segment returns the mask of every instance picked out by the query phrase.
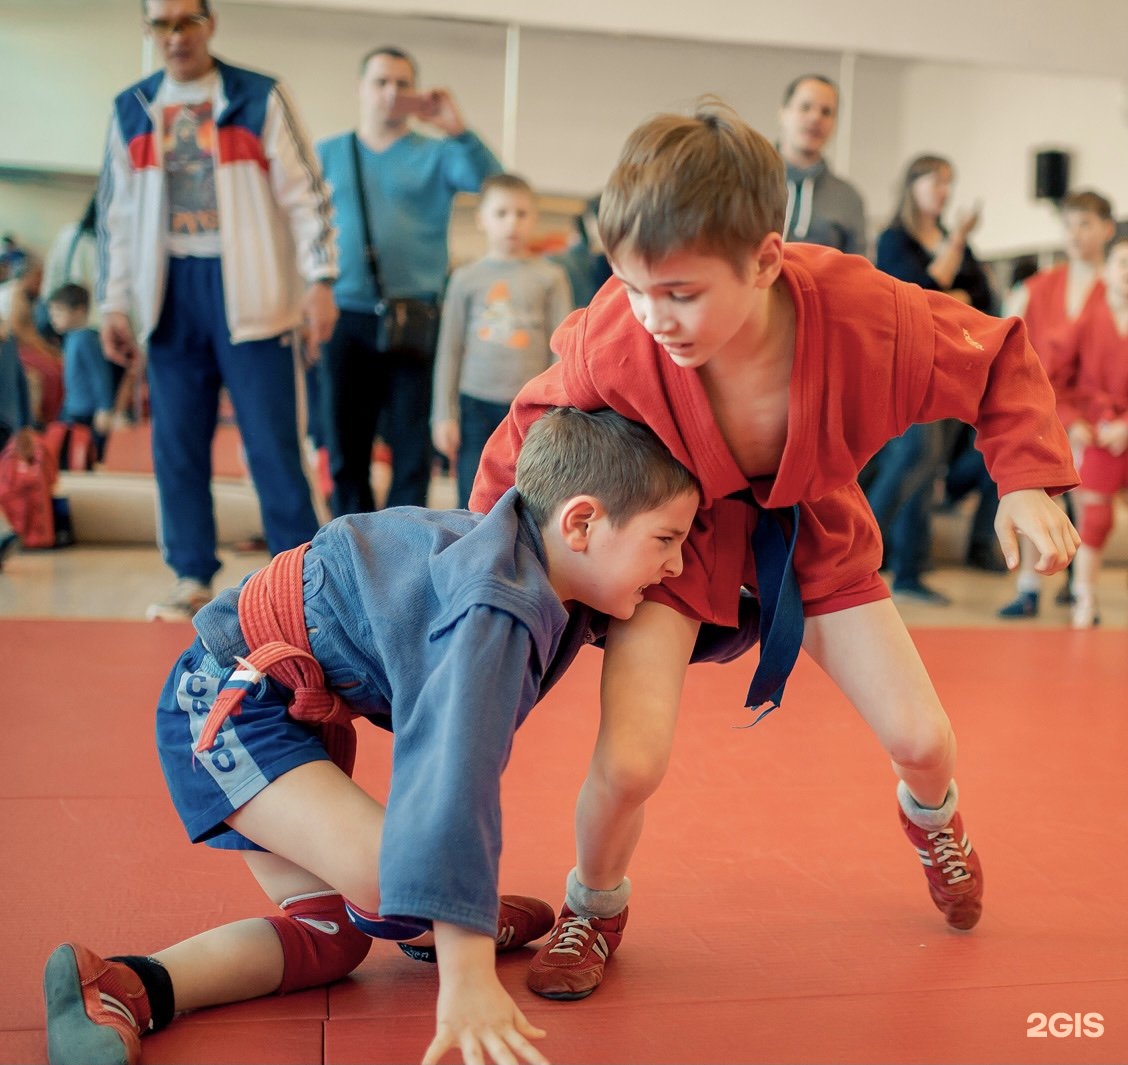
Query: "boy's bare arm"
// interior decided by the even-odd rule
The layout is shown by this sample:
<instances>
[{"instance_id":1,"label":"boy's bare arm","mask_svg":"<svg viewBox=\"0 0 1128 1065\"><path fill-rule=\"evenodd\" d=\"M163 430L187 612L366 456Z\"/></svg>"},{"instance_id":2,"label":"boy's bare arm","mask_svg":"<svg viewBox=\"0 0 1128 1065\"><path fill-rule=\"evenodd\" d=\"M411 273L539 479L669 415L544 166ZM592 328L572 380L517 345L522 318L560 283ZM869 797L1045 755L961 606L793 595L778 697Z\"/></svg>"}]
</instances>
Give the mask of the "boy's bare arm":
<instances>
[{"instance_id":1,"label":"boy's bare arm","mask_svg":"<svg viewBox=\"0 0 1128 1065\"><path fill-rule=\"evenodd\" d=\"M440 978L436 1033L423 1058L423 1065L436 1065L449 1049L459 1047L464 1062L492 1061L499 1064L515 1060L533 1065L548 1065L548 1061L529 1040L543 1038L546 1033L529 1022L501 984L496 974L495 943L489 937L452 924L435 921L434 930Z\"/></svg>"},{"instance_id":2,"label":"boy's bare arm","mask_svg":"<svg viewBox=\"0 0 1128 1065\"><path fill-rule=\"evenodd\" d=\"M1013 569L1019 564L1018 533L1025 535L1040 554L1034 568L1046 576L1064 569L1072 559L1080 543L1080 536L1070 521L1043 489L1026 489L1010 492L1001 497L995 521L995 528L1008 568Z\"/></svg>"}]
</instances>

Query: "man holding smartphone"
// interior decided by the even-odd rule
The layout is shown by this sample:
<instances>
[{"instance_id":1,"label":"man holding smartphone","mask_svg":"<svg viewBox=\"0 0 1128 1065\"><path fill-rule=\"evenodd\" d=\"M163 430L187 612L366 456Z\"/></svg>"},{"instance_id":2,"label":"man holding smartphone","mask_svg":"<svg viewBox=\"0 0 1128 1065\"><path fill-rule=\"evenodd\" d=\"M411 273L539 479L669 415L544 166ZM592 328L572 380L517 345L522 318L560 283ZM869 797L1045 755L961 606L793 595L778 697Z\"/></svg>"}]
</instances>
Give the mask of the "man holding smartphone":
<instances>
[{"instance_id":1,"label":"man holding smartphone","mask_svg":"<svg viewBox=\"0 0 1128 1065\"><path fill-rule=\"evenodd\" d=\"M384 46L369 51L360 64L358 128L323 140L317 147L324 173L332 187L340 254L340 275L333 291L342 314L321 358L321 425L333 481L332 508L334 515L376 510L370 479L371 451L377 430L392 450L393 472L386 505L426 505L432 458L429 426L433 351L382 344L379 305L383 301L409 299L439 304L448 271L448 230L453 200L459 191L476 192L485 178L502 170L494 154L466 125L451 93L442 87L419 92L415 59L399 48ZM443 136L426 136L412 129L411 119L435 127Z\"/></svg>"}]
</instances>

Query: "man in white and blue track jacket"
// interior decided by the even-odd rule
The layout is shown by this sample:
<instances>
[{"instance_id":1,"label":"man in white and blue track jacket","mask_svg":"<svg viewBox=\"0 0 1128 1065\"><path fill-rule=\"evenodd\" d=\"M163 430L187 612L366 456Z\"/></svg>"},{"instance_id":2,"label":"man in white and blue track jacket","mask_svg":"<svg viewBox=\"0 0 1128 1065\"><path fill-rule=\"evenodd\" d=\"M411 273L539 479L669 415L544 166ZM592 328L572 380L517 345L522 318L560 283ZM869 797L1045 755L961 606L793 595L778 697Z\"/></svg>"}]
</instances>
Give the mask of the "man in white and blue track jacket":
<instances>
[{"instance_id":1,"label":"man in white and blue track jacket","mask_svg":"<svg viewBox=\"0 0 1128 1065\"><path fill-rule=\"evenodd\" d=\"M103 314L102 339L108 358L128 363L147 345L153 456L159 497L161 553L178 578L169 597L149 608L149 618L188 618L211 597L211 581L219 566L211 490L211 450L221 386L229 391L259 500L268 547L273 554L308 541L320 526L302 452L306 406L298 327L307 326L311 351L331 334L337 312L331 289L339 271L329 195L314 151L285 88L273 77L227 64L209 54L217 19L207 0L143 0L146 26L164 60L164 68L123 91L114 102L98 194L99 275L97 297Z\"/></svg>"}]
</instances>

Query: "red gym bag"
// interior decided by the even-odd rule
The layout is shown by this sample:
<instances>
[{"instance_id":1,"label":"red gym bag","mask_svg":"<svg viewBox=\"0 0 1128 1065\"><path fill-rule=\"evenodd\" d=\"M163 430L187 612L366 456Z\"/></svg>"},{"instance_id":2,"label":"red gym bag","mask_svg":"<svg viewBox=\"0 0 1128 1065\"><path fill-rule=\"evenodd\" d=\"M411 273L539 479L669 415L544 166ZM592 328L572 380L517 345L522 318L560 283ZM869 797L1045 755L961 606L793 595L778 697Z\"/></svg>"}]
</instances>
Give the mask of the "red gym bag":
<instances>
[{"instance_id":1,"label":"red gym bag","mask_svg":"<svg viewBox=\"0 0 1128 1065\"><path fill-rule=\"evenodd\" d=\"M21 457L17 451L14 436L0 453L0 505L13 529L19 536L25 548L53 548L56 542L52 495L52 490L58 475L58 464L42 437L36 434L33 455L30 461Z\"/></svg>"}]
</instances>

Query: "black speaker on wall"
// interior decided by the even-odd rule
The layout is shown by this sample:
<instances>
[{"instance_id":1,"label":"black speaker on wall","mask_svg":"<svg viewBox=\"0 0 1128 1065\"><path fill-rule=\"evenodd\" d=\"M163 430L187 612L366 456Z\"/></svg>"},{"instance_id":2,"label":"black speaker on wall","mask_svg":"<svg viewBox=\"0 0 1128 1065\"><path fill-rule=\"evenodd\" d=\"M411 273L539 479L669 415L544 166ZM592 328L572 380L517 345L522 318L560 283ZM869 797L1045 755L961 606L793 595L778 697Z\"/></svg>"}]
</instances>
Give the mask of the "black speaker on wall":
<instances>
[{"instance_id":1,"label":"black speaker on wall","mask_svg":"<svg viewBox=\"0 0 1128 1065\"><path fill-rule=\"evenodd\" d=\"M1065 152L1054 150L1039 151L1035 157L1035 194L1037 198L1059 201L1068 193L1069 181L1070 156Z\"/></svg>"}]
</instances>

